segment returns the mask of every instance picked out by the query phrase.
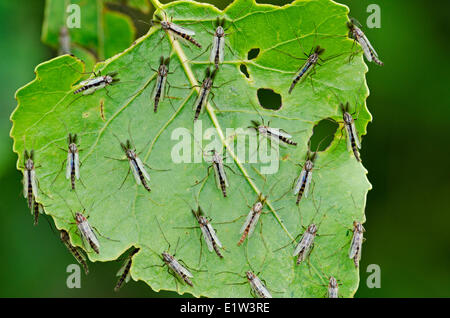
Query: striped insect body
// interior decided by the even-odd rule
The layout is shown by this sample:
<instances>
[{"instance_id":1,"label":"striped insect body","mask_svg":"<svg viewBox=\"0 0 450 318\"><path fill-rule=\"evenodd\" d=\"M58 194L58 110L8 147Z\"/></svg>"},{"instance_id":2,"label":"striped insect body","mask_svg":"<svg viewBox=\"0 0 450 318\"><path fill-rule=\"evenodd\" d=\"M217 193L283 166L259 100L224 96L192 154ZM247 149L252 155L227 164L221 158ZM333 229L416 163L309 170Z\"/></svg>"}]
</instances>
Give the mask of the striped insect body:
<instances>
[{"instance_id":1,"label":"striped insect body","mask_svg":"<svg viewBox=\"0 0 450 318\"><path fill-rule=\"evenodd\" d=\"M218 18L216 24L217 26L214 35L211 52L210 55L210 62L214 64L216 69L217 68L218 68L220 64L222 64L224 60L225 37L225 31L224 29L225 19L222 19Z\"/></svg>"},{"instance_id":2,"label":"striped insect body","mask_svg":"<svg viewBox=\"0 0 450 318\"><path fill-rule=\"evenodd\" d=\"M76 212L75 215L75 219L77 227L81 235L82 240L88 242L88 243L97 254L99 254L100 244L96 235L93 229L90 225L87 219L82 213Z\"/></svg>"},{"instance_id":3,"label":"striped insect body","mask_svg":"<svg viewBox=\"0 0 450 318\"><path fill-rule=\"evenodd\" d=\"M196 218L201 230L204 239L210 252L214 250L217 255L221 258L224 256L221 254L220 248L222 248L222 244L218 238L216 232L212 226L208 218L203 215L203 212L199 205L197 211L191 210Z\"/></svg>"},{"instance_id":4,"label":"striped insect body","mask_svg":"<svg viewBox=\"0 0 450 318\"><path fill-rule=\"evenodd\" d=\"M86 276L89 272L85 257L83 256L78 248L72 245L70 241L69 234L64 230L60 230L60 238L69 251L74 257L83 267L86 274Z\"/></svg>"},{"instance_id":5,"label":"striped insect body","mask_svg":"<svg viewBox=\"0 0 450 318\"><path fill-rule=\"evenodd\" d=\"M358 268L361 257L362 249L362 244L364 239L362 234L366 231L360 222L354 221L353 226L353 235L350 246L349 253L349 257L351 260L352 258L356 268Z\"/></svg>"},{"instance_id":6,"label":"striped insect body","mask_svg":"<svg viewBox=\"0 0 450 318\"><path fill-rule=\"evenodd\" d=\"M193 278L193 275L183 266L179 263L177 259L173 256L167 252L163 252L162 254L163 260L168 267L179 277L185 282L193 288L193 284L190 278Z\"/></svg>"},{"instance_id":7,"label":"striped insect body","mask_svg":"<svg viewBox=\"0 0 450 318\"><path fill-rule=\"evenodd\" d=\"M258 200L252 207L244 223L241 228L240 232L242 235L238 243L237 244L238 246L242 244L246 238L252 237L251 236L258 222L259 218L261 214L266 201L266 197L265 199L260 193Z\"/></svg>"},{"instance_id":8,"label":"striped insect body","mask_svg":"<svg viewBox=\"0 0 450 318\"><path fill-rule=\"evenodd\" d=\"M283 142L290 145L296 146L297 144L296 142L292 141L292 136L281 129L275 128L273 128L267 125L261 124L258 122L253 120L251 121L253 125L251 128L255 129L258 134L263 136L276 142L282 141Z\"/></svg>"},{"instance_id":9,"label":"striped insect body","mask_svg":"<svg viewBox=\"0 0 450 318\"><path fill-rule=\"evenodd\" d=\"M302 236L294 251L293 256L297 256L298 254L297 261L297 265L298 265L306 259L309 255L311 251L314 244L314 240L317 233L317 226L313 223L314 224L310 224Z\"/></svg>"},{"instance_id":10,"label":"striped insect body","mask_svg":"<svg viewBox=\"0 0 450 318\"><path fill-rule=\"evenodd\" d=\"M27 199L28 206L33 213L34 206L35 200L37 196L38 191L37 190L37 185L35 168L34 159L34 149L29 152L26 150L24 152L24 166L23 187L24 185L23 192L24 197Z\"/></svg>"},{"instance_id":11,"label":"striped insect body","mask_svg":"<svg viewBox=\"0 0 450 318\"><path fill-rule=\"evenodd\" d=\"M125 144L121 142L121 146L126 155L129 162L130 168L132 172L136 182L138 185L142 185L146 190L150 192L151 190L149 186L147 181L150 181L150 177L144 166L143 162L138 157L136 153L132 148L130 140L127 140Z\"/></svg>"},{"instance_id":12,"label":"striped insect body","mask_svg":"<svg viewBox=\"0 0 450 318\"><path fill-rule=\"evenodd\" d=\"M213 86L214 79L217 73L217 69L215 69L211 72L210 68L207 68L205 72L205 76L201 86L200 89L199 93L194 105L195 113L194 118L194 122L196 121L205 108L206 103L208 102L208 98L210 93Z\"/></svg>"},{"instance_id":13,"label":"striped insect body","mask_svg":"<svg viewBox=\"0 0 450 318\"><path fill-rule=\"evenodd\" d=\"M112 72L103 76L99 76L94 78L83 81L79 83L79 85L83 86L73 92L76 94L82 92L83 95L88 95L93 93L98 90L106 87L107 86L119 81L120 79L114 77L118 75L118 73L116 72Z\"/></svg>"},{"instance_id":14,"label":"striped insect body","mask_svg":"<svg viewBox=\"0 0 450 318\"><path fill-rule=\"evenodd\" d=\"M316 46L313 51L314 52L310 53L305 63L300 69L294 77L291 85L289 89L289 94L290 94L298 82L307 75L312 68L314 68L318 61L321 55L324 53L325 49L320 47L321 46Z\"/></svg>"},{"instance_id":15,"label":"striped insect body","mask_svg":"<svg viewBox=\"0 0 450 318\"><path fill-rule=\"evenodd\" d=\"M343 114L343 119L347 136L347 145L348 151L352 152L357 160L357 161L361 161L358 149L361 149L361 146L357 131L355 126L355 122L352 116L349 112L349 105L348 101L345 105L341 103L341 107Z\"/></svg>"},{"instance_id":16,"label":"striped insect body","mask_svg":"<svg viewBox=\"0 0 450 318\"><path fill-rule=\"evenodd\" d=\"M160 24L162 29L169 33L170 33L176 37L182 38L200 48L202 47L193 37L195 34L195 32L186 28L180 26L170 21L164 20L161 16L157 15L154 15L156 19L152 21Z\"/></svg>"},{"instance_id":17,"label":"striped insect body","mask_svg":"<svg viewBox=\"0 0 450 318\"><path fill-rule=\"evenodd\" d=\"M252 289L258 297L263 298L272 298L272 296L266 287L260 279L251 271L247 271L246 274L247 279Z\"/></svg>"},{"instance_id":18,"label":"striped insect body","mask_svg":"<svg viewBox=\"0 0 450 318\"><path fill-rule=\"evenodd\" d=\"M130 271L132 263L132 257L141 249L137 248L134 248L133 250L125 261L123 265L117 273L118 274L115 275L120 277L114 289L115 292L119 291L119 290L123 284L123 282L128 283L131 277Z\"/></svg>"},{"instance_id":19,"label":"striped insect body","mask_svg":"<svg viewBox=\"0 0 450 318\"><path fill-rule=\"evenodd\" d=\"M216 180L216 184L220 190L221 190L224 197L227 197L226 188L230 186L229 185L225 171L224 167L223 159L221 155L217 151L213 150L212 151L212 163Z\"/></svg>"},{"instance_id":20,"label":"striped insect body","mask_svg":"<svg viewBox=\"0 0 450 318\"><path fill-rule=\"evenodd\" d=\"M378 57L377 53L364 33L360 28L355 25L359 23L355 19L351 19L351 21L346 23L349 30L349 37L353 39L359 43L367 60L372 63L372 61L381 66L385 65Z\"/></svg>"},{"instance_id":21,"label":"striped insect body","mask_svg":"<svg viewBox=\"0 0 450 318\"><path fill-rule=\"evenodd\" d=\"M77 134L73 135L69 133L68 138L68 152L66 166L66 179L71 179L71 186L73 191L75 188L75 178L77 181L80 177L80 167L79 154L77 144Z\"/></svg>"},{"instance_id":22,"label":"striped insect body","mask_svg":"<svg viewBox=\"0 0 450 318\"><path fill-rule=\"evenodd\" d=\"M295 184L294 190L294 194L297 195L296 204L298 205L303 196L307 198L309 189L312 179L312 174L314 167L314 162L317 157L317 152L312 153L308 151L307 155L307 159L305 163L302 168L300 175L297 180Z\"/></svg>"},{"instance_id":23,"label":"striped insect body","mask_svg":"<svg viewBox=\"0 0 450 318\"><path fill-rule=\"evenodd\" d=\"M169 67L170 59L169 57L165 59L161 55L160 61L160 65L158 69L157 80L153 91L152 98L153 102L154 100L154 111L156 114L158 107L159 103L163 101L165 92L165 87L167 82L167 78L169 71Z\"/></svg>"}]
</instances>

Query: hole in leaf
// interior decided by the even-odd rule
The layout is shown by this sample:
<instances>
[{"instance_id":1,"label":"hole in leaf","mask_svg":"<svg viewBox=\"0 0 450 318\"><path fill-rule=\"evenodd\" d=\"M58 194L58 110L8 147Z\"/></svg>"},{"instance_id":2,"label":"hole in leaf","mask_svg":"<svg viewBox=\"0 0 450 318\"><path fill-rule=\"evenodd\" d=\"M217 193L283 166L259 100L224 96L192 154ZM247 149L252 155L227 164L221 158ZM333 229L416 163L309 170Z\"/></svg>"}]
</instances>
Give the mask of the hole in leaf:
<instances>
[{"instance_id":1,"label":"hole in leaf","mask_svg":"<svg viewBox=\"0 0 450 318\"><path fill-rule=\"evenodd\" d=\"M277 110L281 108L282 104L282 100L281 95L275 92L271 89L263 88L261 88L257 90L257 94L258 100L261 106L266 109Z\"/></svg>"},{"instance_id":2,"label":"hole in leaf","mask_svg":"<svg viewBox=\"0 0 450 318\"><path fill-rule=\"evenodd\" d=\"M336 132L339 126L336 122L330 119L322 119L313 129L313 134L310 140L310 151L316 151L316 149L319 151L324 151L329 147L333 140Z\"/></svg>"},{"instance_id":3,"label":"hole in leaf","mask_svg":"<svg viewBox=\"0 0 450 318\"><path fill-rule=\"evenodd\" d=\"M246 65L245 64L241 64L240 67L241 74L242 72L246 77L247 78L251 77L250 76Z\"/></svg>"},{"instance_id":4,"label":"hole in leaf","mask_svg":"<svg viewBox=\"0 0 450 318\"><path fill-rule=\"evenodd\" d=\"M253 48L248 52L248 56L247 59L249 60L254 59L259 55L260 51L260 49L258 48Z\"/></svg>"}]
</instances>

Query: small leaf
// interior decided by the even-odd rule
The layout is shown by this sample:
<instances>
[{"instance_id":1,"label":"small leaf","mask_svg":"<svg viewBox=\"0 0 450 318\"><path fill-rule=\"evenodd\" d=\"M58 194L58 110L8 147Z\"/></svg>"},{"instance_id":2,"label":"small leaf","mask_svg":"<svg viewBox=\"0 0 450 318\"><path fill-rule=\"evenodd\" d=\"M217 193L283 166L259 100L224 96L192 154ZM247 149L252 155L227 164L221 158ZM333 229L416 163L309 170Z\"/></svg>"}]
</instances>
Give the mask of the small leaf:
<instances>
[{"instance_id":1,"label":"small leaf","mask_svg":"<svg viewBox=\"0 0 450 318\"><path fill-rule=\"evenodd\" d=\"M69 210L80 211L86 206L90 224L113 241L100 237L100 254L88 253L91 261L109 261L117 258L132 246L142 248L134 257L131 273L133 280L143 280L155 290L175 290L208 297L251 297L250 288L243 278L222 272L227 271L242 275L251 268L263 279L274 297L322 297L326 295L327 276L334 275L340 282L340 294L344 297L354 296L360 276L348 256L349 230L354 220L365 222L364 210L367 193L371 186L366 177L367 171L346 148L345 135L341 136L339 129L329 147L318 155L310 195L296 206L291 185L301 172L296 163L303 164L314 127L323 119L343 120L338 101L349 101L356 111L358 132L364 135L371 116L364 104L368 91L365 81L366 67L360 53L349 63L352 42L347 36L348 8L328 0L300 1L281 7L260 4L247 0L237 0L223 12L210 5L182 1L162 6L157 2L153 2L178 24L195 30L195 37L203 46L202 50L169 38L157 25L128 49L94 68L103 74L116 71L121 82L75 100L73 93L79 84L83 63L72 56L62 56L37 66L35 80L17 92L18 106L12 116L13 125L14 151L19 155L18 168L23 164L23 149L35 148L37 173L43 193L38 199L54 219L56 226L67 230L74 245L82 246ZM247 128L252 120L260 120L260 114L275 127L279 127L292 134L298 146L281 146L278 172L262 176L260 170L270 163L248 163L230 147L234 140L226 137L226 128ZM190 134L207 134L208 127L217 133L219 141L227 147L228 164L235 173L227 170L230 185L227 198L223 197L210 175L203 185L191 186L206 176L208 163L177 163L172 159L175 145L180 142L173 133L187 128L191 148L196 144ZM225 59L215 79L214 97L194 128L192 106L197 96L197 88L188 88L202 82L210 52L196 58L212 42L213 22L222 15L228 20L227 41L232 50L225 48ZM150 194L129 176L121 189L118 188L127 174L128 163L105 158L124 156L115 135L122 141L129 139L128 124L140 159L156 169L169 171L151 170ZM186 202L194 206L196 196L212 223L225 248L223 260L204 247L199 267L200 229L178 229L197 225ZM313 77L314 91L309 78L297 85L292 94L287 93L294 74L303 63L279 52L283 51L300 57L316 44L326 48L324 58L341 54L317 67L317 73ZM65 146L68 131L80 135L82 185L77 181L76 194L62 173L55 179L67 154L57 148ZM176 257L201 272L192 270L194 287L175 282L157 255L168 248L157 221L171 244L171 254L179 241ZM295 238L311 221L320 224L315 246L308 261L298 266L292 256L294 245L275 251ZM263 214L252 237L238 247L239 231L244 219L224 224L246 214L261 192L269 197ZM155 114L151 97L156 75L160 55L168 56L170 51L171 57L169 80L172 89ZM265 109L258 105L258 89L268 89L281 96L281 108L277 110ZM257 56L247 61L248 51L259 48ZM246 68L248 77L240 71L243 64ZM101 104L106 118L100 115Z\"/></svg>"}]
</instances>

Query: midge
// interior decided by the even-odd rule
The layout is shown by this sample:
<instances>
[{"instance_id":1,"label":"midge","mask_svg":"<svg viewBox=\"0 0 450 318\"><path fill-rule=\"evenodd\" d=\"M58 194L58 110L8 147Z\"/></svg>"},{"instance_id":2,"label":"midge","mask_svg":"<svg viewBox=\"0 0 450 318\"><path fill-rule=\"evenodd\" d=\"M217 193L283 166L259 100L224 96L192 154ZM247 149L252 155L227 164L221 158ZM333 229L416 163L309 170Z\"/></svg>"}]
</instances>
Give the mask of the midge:
<instances>
[{"instance_id":1,"label":"midge","mask_svg":"<svg viewBox=\"0 0 450 318\"><path fill-rule=\"evenodd\" d=\"M134 248L129 255L121 268L117 273L116 276L120 276L120 277L114 289L115 292L118 292L121 287L123 283L123 282L128 283L131 277L130 271L133 259L132 259L135 254L141 249L139 248Z\"/></svg>"},{"instance_id":2,"label":"midge","mask_svg":"<svg viewBox=\"0 0 450 318\"><path fill-rule=\"evenodd\" d=\"M372 61L381 66L385 64L379 60L377 52L375 50L366 36L360 28L355 25L362 26L352 17L348 23L347 21L347 26L349 30L348 36L358 42L361 46L365 56L368 61L372 63Z\"/></svg>"},{"instance_id":3,"label":"midge","mask_svg":"<svg viewBox=\"0 0 450 318\"><path fill-rule=\"evenodd\" d=\"M298 205L303 196L307 197L309 189L312 179L312 174L314 166L314 162L317 157L317 152L312 153L308 150L306 158L306 161L303 166L300 174L295 184L294 191L294 195L297 195L296 204Z\"/></svg>"},{"instance_id":4,"label":"midge","mask_svg":"<svg viewBox=\"0 0 450 318\"><path fill-rule=\"evenodd\" d=\"M252 126L248 127L255 129L255 130L258 134L275 141L281 141L285 143L290 145L297 146L297 143L291 140L292 136L290 135L286 132L284 130L270 127L270 121L266 126L263 119L262 121L262 125L259 121L251 120Z\"/></svg>"},{"instance_id":5,"label":"midge","mask_svg":"<svg viewBox=\"0 0 450 318\"><path fill-rule=\"evenodd\" d=\"M127 174L121 185L119 189L123 186L131 170L135 179L136 183L143 186L149 193L151 190L147 182L151 181L148 173L145 169L143 162L137 157L136 151L132 145L131 141L128 138L124 144L118 138L118 137L114 135L119 141L120 145L126 156L126 159L119 159L108 157L107 158L117 160L119 161L128 160L130 166L128 170Z\"/></svg>"},{"instance_id":6,"label":"midge","mask_svg":"<svg viewBox=\"0 0 450 318\"><path fill-rule=\"evenodd\" d=\"M191 209L192 213L196 219L199 225L204 239L210 252L214 251L220 258L224 258L220 251L220 248L222 248L222 244L218 238L216 232L208 219L204 214L200 206L199 205L197 210Z\"/></svg>"},{"instance_id":7,"label":"midge","mask_svg":"<svg viewBox=\"0 0 450 318\"><path fill-rule=\"evenodd\" d=\"M26 149L24 152L24 163L23 192L24 197L27 198L28 207L33 210L33 205L37 196L38 191L37 190L37 185L35 169L34 158L34 149L29 152Z\"/></svg>"},{"instance_id":8,"label":"midge","mask_svg":"<svg viewBox=\"0 0 450 318\"><path fill-rule=\"evenodd\" d=\"M86 210L79 199L77 193L75 192L77 197L80 204L83 208L83 212L75 212L71 209L66 200L63 196L56 192L56 193L65 203L71 212L75 223L71 222L68 224L76 224L83 246L86 247L86 241L94 251L95 253L100 254L100 244L98 239L94 231L95 230L98 234L104 238L109 240L119 242L109 238L101 234L95 227L91 226L88 220L89 216L83 216Z\"/></svg>"},{"instance_id":9,"label":"midge","mask_svg":"<svg viewBox=\"0 0 450 318\"><path fill-rule=\"evenodd\" d=\"M311 51L309 55L307 55L307 59L304 65L302 66L294 77L291 85L289 89L289 93L290 95L292 91L298 82L308 74L311 69L313 69L314 75L315 71L315 68L316 64L320 65L322 64L318 63L319 59L323 61L320 57L323 53L324 53L325 49L320 47L321 46L316 46L312 52Z\"/></svg>"},{"instance_id":10,"label":"midge","mask_svg":"<svg viewBox=\"0 0 450 318\"><path fill-rule=\"evenodd\" d=\"M170 21L164 20L160 15L156 14L155 16L155 20L152 20L153 23L157 23L161 25L161 28L167 32L172 34L177 37L180 37L190 42L196 46L200 48L202 47L193 37L195 34L195 32L191 30L182 27Z\"/></svg>"},{"instance_id":11,"label":"midge","mask_svg":"<svg viewBox=\"0 0 450 318\"><path fill-rule=\"evenodd\" d=\"M229 185L225 171L224 167L225 167L222 156L217 152L214 150L212 150L212 165L214 169L214 172L217 186L220 188L224 197L227 197L226 188L230 186ZM209 173L209 167L208 169L208 175Z\"/></svg>"},{"instance_id":12,"label":"midge","mask_svg":"<svg viewBox=\"0 0 450 318\"><path fill-rule=\"evenodd\" d=\"M308 227L302 236L293 253L293 257L298 255L296 263L298 265L306 259L310 254L313 248L315 236L317 235L317 226L313 223L308 226Z\"/></svg>"},{"instance_id":13,"label":"midge","mask_svg":"<svg viewBox=\"0 0 450 318\"><path fill-rule=\"evenodd\" d=\"M82 240L84 245L85 240L89 244L96 253L99 254L100 244L97 237L87 219L83 214L79 212L75 212L75 219L77 227L81 235Z\"/></svg>"},{"instance_id":14,"label":"midge","mask_svg":"<svg viewBox=\"0 0 450 318\"><path fill-rule=\"evenodd\" d=\"M169 69L170 57L166 58L165 60L163 56L161 56L160 59L160 65L157 71L157 80L153 91L152 98L153 102L154 100L154 111L156 114L159 103L163 101L165 92L165 88L167 80L167 77L169 73Z\"/></svg>"},{"instance_id":15,"label":"midge","mask_svg":"<svg viewBox=\"0 0 450 318\"><path fill-rule=\"evenodd\" d=\"M330 298L338 298L338 285L339 285L335 277L331 276L329 277L329 281L327 289L327 297Z\"/></svg>"},{"instance_id":16,"label":"midge","mask_svg":"<svg viewBox=\"0 0 450 318\"><path fill-rule=\"evenodd\" d=\"M229 271L219 272L216 274L230 273L238 276L242 278L246 278L246 281L241 283L228 283L225 285L238 285L249 284L251 288L251 295L256 298L272 298L271 294L265 285L259 277L250 270L245 273L245 276L232 272Z\"/></svg>"},{"instance_id":17,"label":"midge","mask_svg":"<svg viewBox=\"0 0 450 318\"><path fill-rule=\"evenodd\" d=\"M247 279L252 289L257 296L261 298L272 298L272 296L266 287L260 279L251 271L247 271L246 274Z\"/></svg>"},{"instance_id":18,"label":"midge","mask_svg":"<svg viewBox=\"0 0 450 318\"><path fill-rule=\"evenodd\" d=\"M208 67L205 72L205 76L201 86L200 91L194 105L195 110L194 121L195 122L198 118L200 114L204 109L206 104L208 101L209 94L211 93L211 88L212 90L214 80L217 73L217 69L215 69L211 72L210 68Z\"/></svg>"},{"instance_id":19,"label":"midge","mask_svg":"<svg viewBox=\"0 0 450 318\"><path fill-rule=\"evenodd\" d=\"M232 169L224 164L224 159L221 154L214 149L210 150L210 152L212 155L211 160L211 164L207 170L207 174L201 181L197 181L193 186L195 186L201 183L206 180L209 176L211 167L213 167L214 171L216 185L222 193L223 197L227 197L227 192L226 190L229 185L227 177L225 171L225 167Z\"/></svg>"},{"instance_id":20,"label":"midge","mask_svg":"<svg viewBox=\"0 0 450 318\"><path fill-rule=\"evenodd\" d=\"M75 179L79 180L80 176L80 167L79 154L77 144L77 134L72 135L70 132L68 135L68 150L66 170L66 179L71 179L71 186L73 191L75 188Z\"/></svg>"},{"instance_id":21,"label":"midge","mask_svg":"<svg viewBox=\"0 0 450 318\"><path fill-rule=\"evenodd\" d=\"M361 146L357 131L356 129L354 120L352 116L349 112L349 104L348 101L345 105L341 103L340 106L343 113L343 118L344 124L347 134L347 145L348 151L353 152L354 155L357 161L361 161L358 149L361 149Z\"/></svg>"},{"instance_id":22,"label":"midge","mask_svg":"<svg viewBox=\"0 0 450 318\"><path fill-rule=\"evenodd\" d=\"M88 265L87 265L85 257L82 255L78 248L72 245L70 241L69 234L64 230L60 230L60 238L61 240L70 252L74 257L83 267L86 275L89 273Z\"/></svg>"},{"instance_id":23,"label":"midge","mask_svg":"<svg viewBox=\"0 0 450 318\"><path fill-rule=\"evenodd\" d=\"M165 264L159 265L152 265L148 267L156 266L160 267L167 266L169 273L174 276L176 284L177 282L177 277L183 280L187 284L193 288L193 284L191 280L194 276L183 266L180 263L175 257L177 246L178 248L179 239L178 239L174 254L172 256L169 252L170 248L170 243L167 239L161 227L157 218L155 217L159 228L162 234L164 239L168 245L167 251L162 252L160 257ZM173 272L171 274L170 270ZM178 284L177 287L178 289Z\"/></svg>"},{"instance_id":24,"label":"midge","mask_svg":"<svg viewBox=\"0 0 450 318\"><path fill-rule=\"evenodd\" d=\"M224 60L225 36L228 34L226 34L224 29L225 23L225 18L222 18L222 19L218 17L216 21L216 28L213 39L212 48L210 54L210 62L215 64L215 68L219 68L219 64L222 64Z\"/></svg>"},{"instance_id":25,"label":"midge","mask_svg":"<svg viewBox=\"0 0 450 318\"><path fill-rule=\"evenodd\" d=\"M266 197L264 197L260 192L257 202L252 206L248 215L244 223L241 228L240 232L242 235L237 245L240 246L248 236L248 239L252 234L253 233L257 223L261 214L266 201Z\"/></svg>"},{"instance_id":26,"label":"midge","mask_svg":"<svg viewBox=\"0 0 450 318\"><path fill-rule=\"evenodd\" d=\"M362 244L364 239L363 234L365 230L361 223L357 221L353 221L353 235L349 251L349 257L351 260L352 258L356 268L358 268L361 257L362 248Z\"/></svg>"},{"instance_id":27,"label":"midge","mask_svg":"<svg viewBox=\"0 0 450 318\"><path fill-rule=\"evenodd\" d=\"M115 78L118 74L118 72L112 72L102 76L97 76L96 72L92 73L97 77L90 79L88 79L79 83L79 85L83 86L73 92L76 94L83 92L82 95L88 95L93 93L97 90L104 88L109 85L111 85L121 80L119 78Z\"/></svg>"}]
</instances>

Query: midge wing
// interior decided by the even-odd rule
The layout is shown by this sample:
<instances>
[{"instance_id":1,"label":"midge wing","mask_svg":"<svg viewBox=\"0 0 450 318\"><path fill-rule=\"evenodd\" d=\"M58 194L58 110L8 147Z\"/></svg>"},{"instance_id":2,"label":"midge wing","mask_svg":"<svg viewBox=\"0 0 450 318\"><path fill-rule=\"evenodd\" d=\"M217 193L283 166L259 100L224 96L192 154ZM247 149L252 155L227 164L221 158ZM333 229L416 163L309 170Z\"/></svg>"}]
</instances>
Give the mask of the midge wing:
<instances>
[{"instance_id":1,"label":"midge wing","mask_svg":"<svg viewBox=\"0 0 450 318\"><path fill-rule=\"evenodd\" d=\"M346 127L347 137L347 150L350 152L352 152L352 147L351 143L352 135L352 130L351 125L346 124L345 127Z\"/></svg>"},{"instance_id":2,"label":"midge wing","mask_svg":"<svg viewBox=\"0 0 450 318\"><path fill-rule=\"evenodd\" d=\"M216 185L220 190L221 188L220 183L220 179L219 174L220 174L218 166L216 163L213 163L214 173L215 177Z\"/></svg>"},{"instance_id":3,"label":"midge wing","mask_svg":"<svg viewBox=\"0 0 450 318\"><path fill-rule=\"evenodd\" d=\"M212 238L206 227L201 225L200 227L205 241L207 244L208 249L210 252L213 251Z\"/></svg>"},{"instance_id":4,"label":"midge wing","mask_svg":"<svg viewBox=\"0 0 450 318\"><path fill-rule=\"evenodd\" d=\"M173 259L173 264L179 271L185 275L190 278L193 278L193 275L183 266L175 259Z\"/></svg>"},{"instance_id":5,"label":"midge wing","mask_svg":"<svg viewBox=\"0 0 450 318\"><path fill-rule=\"evenodd\" d=\"M259 218L260 214L261 213L256 213L256 214L253 219L251 223L250 222L250 227L248 233L248 237L250 237L254 231L255 228Z\"/></svg>"},{"instance_id":6,"label":"midge wing","mask_svg":"<svg viewBox=\"0 0 450 318\"><path fill-rule=\"evenodd\" d=\"M360 248L359 239L359 234L356 232L355 232L352 239L349 251L349 258L354 258L354 257L357 253Z\"/></svg>"},{"instance_id":7,"label":"midge wing","mask_svg":"<svg viewBox=\"0 0 450 318\"><path fill-rule=\"evenodd\" d=\"M294 189L294 194L298 194L303 183L304 182L306 182L306 170L303 168L300 175L297 180Z\"/></svg>"},{"instance_id":8,"label":"midge wing","mask_svg":"<svg viewBox=\"0 0 450 318\"><path fill-rule=\"evenodd\" d=\"M285 137L285 138L290 139L292 138L292 136L283 130L281 129L269 128L270 131L272 135Z\"/></svg>"},{"instance_id":9,"label":"midge wing","mask_svg":"<svg viewBox=\"0 0 450 318\"><path fill-rule=\"evenodd\" d=\"M214 36L213 40L212 47L210 54L210 62L212 63L216 62L215 61L216 54L220 44L220 38L218 36ZM220 52L219 53L220 55Z\"/></svg>"},{"instance_id":10,"label":"midge wing","mask_svg":"<svg viewBox=\"0 0 450 318\"><path fill-rule=\"evenodd\" d=\"M195 31L188 29L185 28L180 26L173 23L172 24L171 22L170 27L173 31L179 32L183 34L187 34L187 35L191 36L195 35Z\"/></svg>"},{"instance_id":11,"label":"midge wing","mask_svg":"<svg viewBox=\"0 0 450 318\"><path fill-rule=\"evenodd\" d=\"M32 192L34 197L36 198L37 196L37 191L36 174L34 169L30 171L31 177Z\"/></svg>"},{"instance_id":12,"label":"midge wing","mask_svg":"<svg viewBox=\"0 0 450 318\"><path fill-rule=\"evenodd\" d=\"M157 77L157 81L156 81L152 92L151 99L154 100L157 94L159 88L161 84L162 77L158 75Z\"/></svg>"},{"instance_id":13,"label":"midge wing","mask_svg":"<svg viewBox=\"0 0 450 318\"><path fill-rule=\"evenodd\" d=\"M368 41L367 37L361 32L360 36L357 38L358 42L361 46L363 50L364 54L366 58L369 62L372 62L372 56L370 53L370 44ZM375 52L374 53L375 55Z\"/></svg>"},{"instance_id":14,"label":"midge wing","mask_svg":"<svg viewBox=\"0 0 450 318\"><path fill-rule=\"evenodd\" d=\"M208 229L210 234L211 234L212 239L214 240L217 245L217 246L222 247L222 245L216 234L215 230L214 229L210 223L208 223L207 226Z\"/></svg>"},{"instance_id":15,"label":"midge wing","mask_svg":"<svg viewBox=\"0 0 450 318\"><path fill-rule=\"evenodd\" d=\"M141 160L140 161L140 157L139 159L137 156L135 160L138 167L141 171L145 178L149 181L150 181L150 177L147 171L146 171L144 166Z\"/></svg>"},{"instance_id":16,"label":"midge wing","mask_svg":"<svg viewBox=\"0 0 450 318\"><path fill-rule=\"evenodd\" d=\"M354 121L351 125L351 130L356 144L359 149L361 149L361 146L357 131L355 125Z\"/></svg>"},{"instance_id":17,"label":"midge wing","mask_svg":"<svg viewBox=\"0 0 450 318\"><path fill-rule=\"evenodd\" d=\"M132 172L137 184L140 185L142 184L139 176L138 169L139 169L137 164L135 160L129 160L130 166L130 170L131 168Z\"/></svg>"},{"instance_id":18,"label":"midge wing","mask_svg":"<svg viewBox=\"0 0 450 318\"><path fill-rule=\"evenodd\" d=\"M218 167L219 169L220 175L222 178L224 182L226 187L229 187L229 185L226 174L224 169L224 165L222 164L217 165L220 167Z\"/></svg>"},{"instance_id":19,"label":"midge wing","mask_svg":"<svg viewBox=\"0 0 450 318\"><path fill-rule=\"evenodd\" d=\"M74 155L74 163L75 173L76 179L79 179L80 177L80 167L79 154L77 151Z\"/></svg>"},{"instance_id":20,"label":"midge wing","mask_svg":"<svg viewBox=\"0 0 450 318\"><path fill-rule=\"evenodd\" d=\"M378 54L377 53L364 33L363 33L362 37L365 42L366 42L367 46L377 58L378 56Z\"/></svg>"},{"instance_id":21,"label":"midge wing","mask_svg":"<svg viewBox=\"0 0 450 318\"><path fill-rule=\"evenodd\" d=\"M312 172L310 171L307 176L306 179L306 181L303 195L304 195L305 198L307 198L309 189L311 183L312 177Z\"/></svg>"},{"instance_id":22,"label":"midge wing","mask_svg":"<svg viewBox=\"0 0 450 318\"><path fill-rule=\"evenodd\" d=\"M257 293L260 293L262 297L267 298L272 298L272 296L266 287L259 278L260 277L255 276L254 280L253 284L254 283L255 288L257 288Z\"/></svg>"},{"instance_id":23,"label":"midge wing","mask_svg":"<svg viewBox=\"0 0 450 318\"><path fill-rule=\"evenodd\" d=\"M307 233L303 234L293 253L293 256L295 256L299 254L301 250L303 250L304 249L306 244L305 243L305 239L304 239L306 234Z\"/></svg>"},{"instance_id":24,"label":"midge wing","mask_svg":"<svg viewBox=\"0 0 450 318\"><path fill-rule=\"evenodd\" d=\"M126 260L122 265L118 272L116 274L117 278L118 277L122 276L127 265L129 260Z\"/></svg>"},{"instance_id":25,"label":"midge wing","mask_svg":"<svg viewBox=\"0 0 450 318\"><path fill-rule=\"evenodd\" d=\"M225 37L222 37L219 42L219 63L223 63L224 59L225 43Z\"/></svg>"},{"instance_id":26,"label":"midge wing","mask_svg":"<svg viewBox=\"0 0 450 318\"><path fill-rule=\"evenodd\" d=\"M25 169L24 171L23 182L23 194L26 199L28 196L28 191L29 183L28 185L29 175L29 171Z\"/></svg>"},{"instance_id":27,"label":"midge wing","mask_svg":"<svg viewBox=\"0 0 450 318\"><path fill-rule=\"evenodd\" d=\"M69 150L67 157L66 168L66 179L69 179L71 175L71 173L72 167L74 163L72 154Z\"/></svg>"},{"instance_id":28,"label":"midge wing","mask_svg":"<svg viewBox=\"0 0 450 318\"><path fill-rule=\"evenodd\" d=\"M253 209L251 209L245 221L240 230L240 234L242 234L248 226L251 221L253 217Z\"/></svg>"}]
</instances>

